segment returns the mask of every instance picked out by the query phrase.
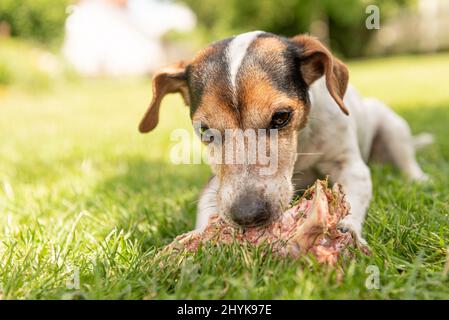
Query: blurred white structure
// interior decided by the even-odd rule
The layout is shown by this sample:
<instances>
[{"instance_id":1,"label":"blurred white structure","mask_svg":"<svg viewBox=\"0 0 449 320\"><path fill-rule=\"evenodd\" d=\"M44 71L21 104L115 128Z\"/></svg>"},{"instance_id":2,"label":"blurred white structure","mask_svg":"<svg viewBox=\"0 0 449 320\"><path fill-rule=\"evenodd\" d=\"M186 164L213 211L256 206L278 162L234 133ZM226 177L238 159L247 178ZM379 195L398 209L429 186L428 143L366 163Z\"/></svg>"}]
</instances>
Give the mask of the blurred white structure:
<instances>
[{"instance_id":1,"label":"blurred white structure","mask_svg":"<svg viewBox=\"0 0 449 320\"><path fill-rule=\"evenodd\" d=\"M416 8L401 10L398 15L387 21L384 25L381 20L381 27L370 46L370 52L379 54L394 53L398 53L410 51L415 52L431 52L449 49L449 0L418 0Z\"/></svg>"},{"instance_id":2,"label":"blurred white structure","mask_svg":"<svg viewBox=\"0 0 449 320\"><path fill-rule=\"evenodd\" d=\"M149 73L166 62L164 49L160 40L162 35L170 30L185 31L191 30L196 25L196 19L193 13L186 7L173 3L154 0L81 0L79 3L69 8L70 13L66 23L66 32L63 50L64 54L77 71L86 76L121 75L139 75Z\"/></svg>"}]
</instances>

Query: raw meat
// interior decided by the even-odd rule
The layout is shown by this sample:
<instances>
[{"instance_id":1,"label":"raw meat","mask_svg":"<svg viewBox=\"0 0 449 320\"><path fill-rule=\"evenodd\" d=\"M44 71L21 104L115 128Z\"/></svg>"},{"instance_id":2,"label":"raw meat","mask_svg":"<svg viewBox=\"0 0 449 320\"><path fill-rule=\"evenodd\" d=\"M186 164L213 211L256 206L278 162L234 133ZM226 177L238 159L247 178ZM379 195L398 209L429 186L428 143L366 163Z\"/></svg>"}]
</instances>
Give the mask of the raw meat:
<instances>
[{"instance_id":1,"label":"raw meat","mask_svg":"<svg viewBox=\"0 0 449 320\"><path fill-rule=\"evenodd\" d=\"M320 263L335 265L341 255L349 255L349 248L356 244L352 234L348 232L343 233L337 228L338 222L349 213L350 206L345 200L345 196L340 185L336 183L332 189L328 188L327 181L317 180L313 186L307 190L297 203L285 212L281 216L268 226L242 228L231 223L221 216L217 214L211 216L207 226L203 232L194 231L178 236L165 250L178 252L184 250L195 252L201 244L209 243L216 244L223 243L228 244L234 241L241 242L246 242L256 246L263 244L268 244L275 254L281 256L290 256L296 258L308 253L313 254ZM368 253L367 248L362 248L363 252Z\"/></svg>"}]
</instances>

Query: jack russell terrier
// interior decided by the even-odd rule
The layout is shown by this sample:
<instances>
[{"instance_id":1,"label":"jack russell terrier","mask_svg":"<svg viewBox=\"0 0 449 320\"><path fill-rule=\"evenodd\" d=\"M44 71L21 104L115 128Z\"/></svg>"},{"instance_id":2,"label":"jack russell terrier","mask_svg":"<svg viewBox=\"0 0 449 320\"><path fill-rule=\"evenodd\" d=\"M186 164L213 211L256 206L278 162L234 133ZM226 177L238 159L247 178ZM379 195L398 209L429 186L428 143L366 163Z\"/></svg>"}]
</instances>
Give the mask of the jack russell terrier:
<instances>
[{"instance_id":1,"label":"jack russell terrier","mask_svg":"<svg viewBox=\"0 0 449 320\"><path fill-rule=\"evenodd\" d=\"M340 183L344 188L352 212L341 223L340 230L353 232L362 245L366 243L362 236L362 226L372 195L372 182L367 161L374 160L393 163L411 180L423 181L428 180L415 159L415 147L432 142L429 133L413 137L407 122L378 100L362 98L348 82L348 68L314 37L303 35L287 38L260 31L242 34L216 42L203 49L189 62L179 62L156 73L153 80L153 98L138 128L144 134L157 126L161 101L167 93L180 93L190 109L191 120L201 122L200 135L210 127L221 132L227 129L276 129L278 133L278 166L276 172L270 175L258 175L258 165L211 164L213 177L209 180L199 200L196 227L200 229L206 226L209 215L217 212L242 227L267 224L277 217L289 204L296 190L305 188L321 176L328 175L331 181Z\"/></svg>"}]
</instances>

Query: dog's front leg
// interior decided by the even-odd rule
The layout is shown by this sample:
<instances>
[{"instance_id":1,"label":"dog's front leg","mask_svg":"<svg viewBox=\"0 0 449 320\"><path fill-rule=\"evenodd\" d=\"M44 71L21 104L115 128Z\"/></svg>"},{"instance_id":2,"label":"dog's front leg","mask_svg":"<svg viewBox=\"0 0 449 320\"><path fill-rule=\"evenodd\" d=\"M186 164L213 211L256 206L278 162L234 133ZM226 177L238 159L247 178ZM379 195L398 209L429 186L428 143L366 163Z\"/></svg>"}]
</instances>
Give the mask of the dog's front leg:
<instances>
[{"instance_id":1,"label":"dog's front leg","mask_svg":"<svg viewBox=\"0 0 449 320\"><path fill-rule=\"evenodd\" d=\"M342 185L348 201L350 205L350 214L342 220L339 226L342 229L347 229L353 232L362 246L367 244L362 235L362 227L368 207L372 197L372 184L370 172L368 167L361 158L351 159L352 160L326 162L320 165L320 171L324 174L329 174L331 181L339 183Z\"/></svg>"},{"instance_id":2,"label":"dog's front leg","mask_svg":"<svg viewBox=\"0 0 449 320\"><path fill-rule=\"evenodd\" d=\"M211 214L217 213L217 200L218 184L218 180L216 176L212 176L206 185L201 194L199 199L197 211L196 230L203 230L206 226L209 218Z\"/></svg>"}]
</instances>

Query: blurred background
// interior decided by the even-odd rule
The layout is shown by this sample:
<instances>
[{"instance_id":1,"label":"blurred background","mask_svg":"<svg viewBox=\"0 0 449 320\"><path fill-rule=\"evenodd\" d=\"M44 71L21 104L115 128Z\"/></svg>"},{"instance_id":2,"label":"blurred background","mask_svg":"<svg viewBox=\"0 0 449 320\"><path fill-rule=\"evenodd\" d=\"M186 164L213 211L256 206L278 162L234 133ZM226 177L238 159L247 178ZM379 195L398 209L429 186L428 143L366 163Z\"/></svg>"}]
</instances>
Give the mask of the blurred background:
<instances>
[{"instance_id":1,"label":"blurred background","mask_svg":"<svg viewBox=\"0 0 449 320\"><path fill-rule=\"evenodd\" d=\"M262 30L289 36L306 32L318 37L342 58L354 58L411 53L428 53L449 49L449 1L441 0L278 0L226 0L20 0L0 0L0 86L19 84L27 85L30 89L48 87L53 80L66 80L77 76L98 77L130 76L151 74L156 68L181 58L188 58L199 48L212 41L250 30ZM368 14L364 11L369 4L375 4L380 8L381 26L380 30L369 30L364 26Z\"/></svg>"},{"instance_id":2,"label":"blurred background","mask_svg":"<svg viewBox=\"0 0 449 320\"><path fill-rule=\"evenodd\" d=\"M188 110L177 95L170 95L164 100L158 129L147 135L138 135L137 126L151 98L151 74L159 67L181 59L190 59L198 49L213 41L251 30L263 30L287 36L307 32L318 37L349 65L351 81L362 93L382 99L410 122L413 131L432 131L442 137L447 135L447 118L449 114L449 89L447 78L449 71L449 1L443 0L226 0L0 0L0 187L6 195L15 186L15 194L30 189L53 193L57 190L72 190L74 178L79 180L79 189L86 192L104 181L123 181L121 186L110 186L124 192L148 190L150 179L158 190L165 184L169 195L180 182L176 177L180 171L168 159L173 142L169 139L173 128L191 128ZM204 166L186 182L192 199L196 197L210 170ZM380 9L380 28L368 30L365 23L368 16L367 7L373 4ZM169 182L161 168L176 172ZM437 152L434 157L440 160L445 157ZM60 189L52 184L68 184ZM185 197L186 190L181 189L180 194ZM441 144L443 155L447 152Z\"/></svg>"},{"instance_id":3,"label":"blurred background","mask_svg":"<svg viewBox=\"0 0 449 320\"><path fill-rule=\"evenodd\" d=\"M363 94L378 97L402 114L411 124L413 130L440 130L442 136L447 134L446 123L436 124L449 115L449 89L447 78L449 71L449 1L443 0L208 0L0 0L0 187L7 190L8 181L27 181L27 176L38 189L44 184L52 191L48 180L55 176L64 180L71 175L80 175L84 184L87 180L83 173L87 166L93 184L109 175L118 175L121 170L135 171L141 177L148 161L155 161L155 172L166 163L170 169L171 131L175 128L191 128L188 110L177 95L169 95L164 101L158 128L149 135L138 135L137 126L151 98L150 77L157 68L181 59L190 59L197 50L213 41L251 30L263 30L287 36L308 32L317 37L349 65L351 81ZM370 5L378 6L380 15L380 29L366 29L366 19L372 12L366 12ZM199 189L206 177L195 176L195 184ZM92 177L92 167L103 171L98 178ZM143 164L131 169L136 157ZM205 166L201 172L206 176L210 170ZM431 121L422 121L424 116L431 117ZM165 177L151 178L157 182Z\"/></svg>"}]
</instances>

